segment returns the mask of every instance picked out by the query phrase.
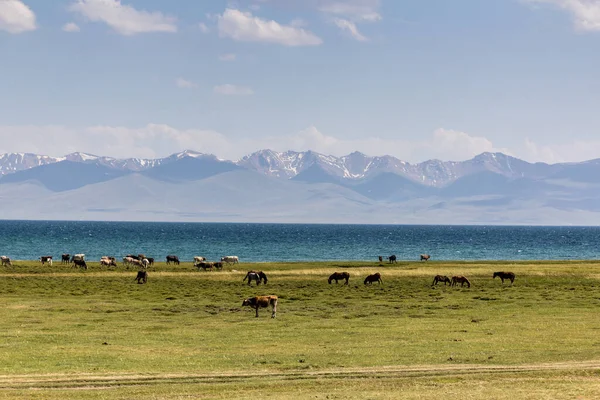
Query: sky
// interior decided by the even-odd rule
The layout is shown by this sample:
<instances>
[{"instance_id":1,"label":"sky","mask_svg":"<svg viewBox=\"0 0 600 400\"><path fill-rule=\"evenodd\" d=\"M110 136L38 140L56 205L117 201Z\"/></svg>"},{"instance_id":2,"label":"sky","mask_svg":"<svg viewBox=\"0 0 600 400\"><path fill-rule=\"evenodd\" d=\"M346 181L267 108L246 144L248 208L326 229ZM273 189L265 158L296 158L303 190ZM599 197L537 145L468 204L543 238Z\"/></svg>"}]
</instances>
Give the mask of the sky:
<instances>
[{"instance_id":1,"label":"sky","mask_svg":"<svg viewBox=\"0 0 600 400\"><path fill-rule=\"evenodd\" d=\"M533 162L571 162L600 158L600 0L79 0L0 0L0 152L27 152L59 156L78 151L107 156L155 158L190 149L234 160L259 149L312 151L339 156L359 151L369 155L391 155L412 163L429 159L464 160L486 151L499 151Z\"/></svg>"}]
</instances>

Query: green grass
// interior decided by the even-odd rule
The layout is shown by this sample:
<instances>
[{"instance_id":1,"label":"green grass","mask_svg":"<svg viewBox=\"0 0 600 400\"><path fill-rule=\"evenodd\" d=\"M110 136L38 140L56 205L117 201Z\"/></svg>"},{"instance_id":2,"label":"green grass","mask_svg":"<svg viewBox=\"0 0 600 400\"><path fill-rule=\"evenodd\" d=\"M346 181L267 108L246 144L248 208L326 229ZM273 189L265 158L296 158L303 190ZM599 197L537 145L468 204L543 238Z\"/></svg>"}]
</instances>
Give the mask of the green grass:
<instances>
[{"instance_id":1,"label":"green grass","mask_svg":"<svg viewBox=\"0 0 600 400\"><path fill-rule=\"evenodd\" d=\"M439 398L440 391L462 398L600 398L600 262L571 262L443 262L383 264L352 262L243 264L217 272L196 271L192 265L168 266L160 264L150 269L148 285L136 285L134 270L101 268L94 262L86 272L62 265L42 266L37 262L16 262L14 266L0 268L0 398L297 398L399 398ZM276 320L264 308L255 319L253 310L240 307L243 298L260 294L275 294L280 298ZM430 286L435 274L461 274L470 278L473 287ZM262 269L269 275L269 285L256 287L241 283L247 269ZM350 286L327 284L327 278L333 271L350 271ZM491 278L493 271L510 270L517 274L514 286ZM384 285L363 286L364 276L380 271Z\"/></svg>"}]
</instances>

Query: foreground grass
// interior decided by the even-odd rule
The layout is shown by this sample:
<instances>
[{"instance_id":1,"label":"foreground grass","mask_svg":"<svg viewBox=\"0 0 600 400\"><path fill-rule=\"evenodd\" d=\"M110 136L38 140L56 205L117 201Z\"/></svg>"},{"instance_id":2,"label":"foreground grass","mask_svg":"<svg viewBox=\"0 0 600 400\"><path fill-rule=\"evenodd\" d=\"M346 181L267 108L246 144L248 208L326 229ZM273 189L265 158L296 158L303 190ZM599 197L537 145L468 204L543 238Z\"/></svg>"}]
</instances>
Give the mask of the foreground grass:
<instances>
[{"instance_id":1,"label":"foreground grass","mask_svg":"<svg viewBox=\"0 0 600 400\"><path fill-rule=\"evenodd\" d=\"M400 263L394 266L352 262L264 264L244 265L220 272L197 272L190 263L171 267L160 264L151 269L147 286L133 283L134 271L102 269L94 263L86 273L67 266L42 267L36 262L20 262L0 270L0 320L0 398L313 398L328 395L343 398L435 398L440 391L465 398L600 398L600 316L600 263L582 262L462 263ZM265 309L257 320L252 310L240 307L243 298L259 294L279 295L278 319L272 320ZM464 274L471 280L472 288L431 287L432 277L437 274ZM241 282L246 269L262 269L270 276L268 286L250 287ZM351 274L350 286L327 284L329 273L346 270ZM510 270L518 274L514 286L491 279L493 271ZM361 281L367 274L378 271L382 274L384 285L364 286Z\"/></svg>"}]
</instances>

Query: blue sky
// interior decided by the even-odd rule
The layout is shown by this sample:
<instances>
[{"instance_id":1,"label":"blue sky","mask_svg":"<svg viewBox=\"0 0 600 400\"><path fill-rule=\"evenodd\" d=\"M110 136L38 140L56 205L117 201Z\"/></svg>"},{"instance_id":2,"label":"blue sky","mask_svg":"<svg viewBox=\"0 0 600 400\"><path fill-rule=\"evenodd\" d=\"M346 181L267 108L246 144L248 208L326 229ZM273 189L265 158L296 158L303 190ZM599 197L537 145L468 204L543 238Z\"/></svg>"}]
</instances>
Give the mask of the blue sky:
<instances>
[{"instance_id":1,"label":"blue sky","mask_svg":"<svg viewBox=\"0 0 600 400\"><path fill-rule=\"evenodd\" d=\"M232 2L213 0L0 0L0 152L34 152L59 156L75 150L110 156L159 157L188 148L234 159L264 147L279 150L312 150L340 156L358 150L371 155L390 154L411 162L432 158L463 160L484 151L501 151L532 161L559 162L600 158L600 51L600 0L243 0Z\"/></svg>"}]
</instances>

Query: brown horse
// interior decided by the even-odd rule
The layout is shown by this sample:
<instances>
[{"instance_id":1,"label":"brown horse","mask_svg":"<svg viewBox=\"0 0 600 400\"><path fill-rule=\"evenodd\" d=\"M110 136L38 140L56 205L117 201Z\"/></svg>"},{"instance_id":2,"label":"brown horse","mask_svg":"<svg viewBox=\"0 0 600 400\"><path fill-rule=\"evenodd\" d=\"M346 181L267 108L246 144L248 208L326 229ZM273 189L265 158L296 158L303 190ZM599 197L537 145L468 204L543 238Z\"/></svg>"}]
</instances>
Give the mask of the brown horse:
<instances>
[{"instance_id":1,"label":"brown horse","mask_svg":"<svg viewBox=\"0 0 600 400\"><path fill-rule=\"evenodd\" d=\"M451 284L451 280L446 276L438 275L436 275L432 283L432 286L438 284L438 282L444 282L444 285Z\"/></svg>"},{"instance_id":2,"label":"brown horse","mask_svg":"<svg viewBox=\"0 0 600 400\"><path fill-rule=\"evenodd\" d=\"M513 284L515 278L515 274L511 272L504 272L500 271L502 272L494 272L493 275L493 279L497 277L499 277L501 280L503 285L505 279L507 279L511 281L511 284Z\"/></svg>"},{"instance_id":3,"label":"brown horse","mask_svg":"<svg viewBox=\"0 0 600 400\"><path fill-rule=\"evenodd\" d=\"M427 261L432 257L428 254L421 254L420 257L420 261Z\"/></svg>"},{"instance_id":4,"label":"brown horse","mask_svg":"<svg viewBox=\"0 0 600 400\"><path fill-rule=\"evenodd\" d=\"M372 284L373 282L377 282L382 285L382 281L380 273L376 273L371 275L370 275L365 278L364 282L365 286L368 282L368 284Z\"/></svg>"},{"instance_id":5,"label":"brown horse","mask_svg":"<svg viewBox=\"0 0 600 400\"><path fill-rule=\"evenodd\" d=\"M329 276L328 282L330 285L334 279L337 285L338 281L339 280L345 280L345 285L349 285L349 278L350 276L348 272L344 272L340 273L336 272Z\"/></svg>"},{"instance_id":6,"label":"brown horse","mask_svg":"<svg viewBox=\"0 0 600 400\"><path fill-rule=\"evenodd\" d=\"M461 288L465 283L468 285L469 289L471 285L469 281L466 277L462 276L454 276L452 277L451 286L455 286L459 283L461 284Z\"/></svg>"}]
</instances>

